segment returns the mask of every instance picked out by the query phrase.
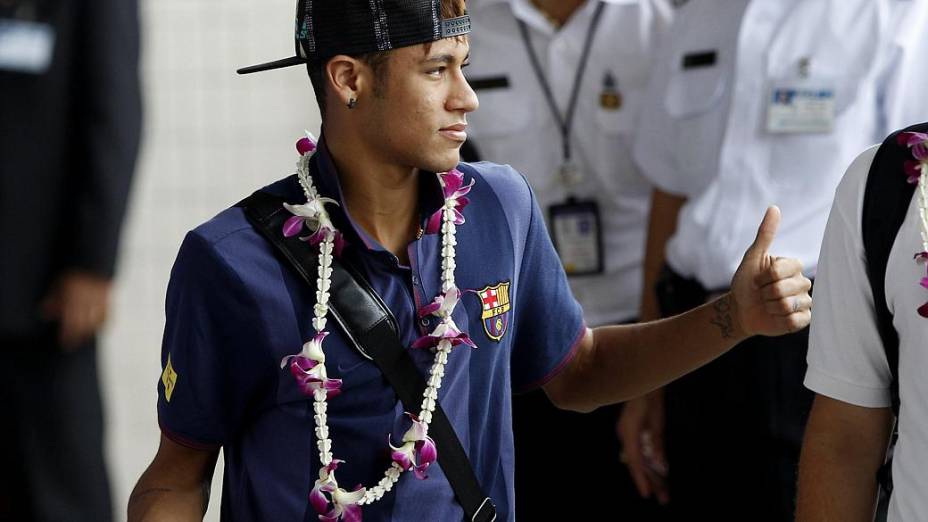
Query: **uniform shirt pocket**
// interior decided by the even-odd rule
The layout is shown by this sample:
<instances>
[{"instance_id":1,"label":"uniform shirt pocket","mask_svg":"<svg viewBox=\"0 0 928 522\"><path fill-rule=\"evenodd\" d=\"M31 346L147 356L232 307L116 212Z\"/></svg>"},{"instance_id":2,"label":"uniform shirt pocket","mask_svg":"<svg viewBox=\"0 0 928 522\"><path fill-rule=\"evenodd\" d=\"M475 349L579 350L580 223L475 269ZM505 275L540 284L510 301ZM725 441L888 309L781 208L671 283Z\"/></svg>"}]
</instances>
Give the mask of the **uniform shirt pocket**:
<instances>
[{"instance_id":1,"label":"uniform shirt pocket","mask_svg":"<svg viewBox=\"0 0 928 522\"><path fill-rule=\"evenodd\" d=\"M721 102L726 89L727 81L722 69L717 61L711 65L685 66L683 62L693 53L689 53L680 57L680 66L670 77L664 101L666 111L672 118L681 119L696 117L713 109ZM709 53L705 51L698 54Z\"/></svg>"},{"instance_id":2,"label":"uniform shirt pocket","mask_svg":"<svg viewBox=\"0 0 928 522\"><path fill-rule=\"evenodd\" d=\"M478 138L506 136L518 133L528 127L532 122L534 112L530 97L526 95L524 88L520 87L519 82L513 75L503 72L501 73L484 73L472 75L467 78L477 94L480 106L478 110L468 115L468 120L475 130L475 134Z\"/></svg>"}]
</instances>

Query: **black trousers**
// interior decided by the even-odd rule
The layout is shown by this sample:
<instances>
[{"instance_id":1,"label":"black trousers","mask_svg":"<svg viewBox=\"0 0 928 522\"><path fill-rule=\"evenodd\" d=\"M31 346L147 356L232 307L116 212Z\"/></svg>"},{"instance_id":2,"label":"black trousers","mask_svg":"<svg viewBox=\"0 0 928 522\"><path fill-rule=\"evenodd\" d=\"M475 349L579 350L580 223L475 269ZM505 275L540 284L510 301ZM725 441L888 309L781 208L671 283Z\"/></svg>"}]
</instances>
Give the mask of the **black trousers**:
<instances>
[{"instance_id":1,"label":"black trousers","mask_svg":"<svg viewBox=\"0 0 928 522\"><path fill-rule=\"evenodd\" d=\"M3 358L3 377L0 381L0 402L3 406L3 427L0 434L0 520L29 521L108 522L112 517L110 493L103 455L103 417L98 379L95 341L91 341L75 352L65 353L60 350L53 334L24 337L0 336L0 352Z\"/></svg>"},{"instance_id":2,"label":"black trousers","mask_svg":"<svg viewBox=\"0 0 928 522\"><path fill-rule=\"evenodd\" d=\"M542 389L513 397L513 420L515 452L516 521L572 520L638 522L656 522L665 520L666 510L653 501L640 498L627 470L620 460L621 445L616 434L616 425L621 405L607 406L587 414L561 410L553 406Z\"/></svg>"},{"instance_id":3,"label":"black trousers","mask_svg":"<svg viewBox=\"0 0 928 522\"><path fill-rule=\"evenodd\" d=\"M801 384L805 376L808 328L796 333L777 338L757 337L745 341L715 361L669 385L666 389L666 448L669 467L670 505L674 520L752 521L792 521L794 516L798 462L803 432L814 395ZM664 315L673 315L704 303L708 296L699 284L665 270L657 290Z\"/></svg>"}]
</instances>

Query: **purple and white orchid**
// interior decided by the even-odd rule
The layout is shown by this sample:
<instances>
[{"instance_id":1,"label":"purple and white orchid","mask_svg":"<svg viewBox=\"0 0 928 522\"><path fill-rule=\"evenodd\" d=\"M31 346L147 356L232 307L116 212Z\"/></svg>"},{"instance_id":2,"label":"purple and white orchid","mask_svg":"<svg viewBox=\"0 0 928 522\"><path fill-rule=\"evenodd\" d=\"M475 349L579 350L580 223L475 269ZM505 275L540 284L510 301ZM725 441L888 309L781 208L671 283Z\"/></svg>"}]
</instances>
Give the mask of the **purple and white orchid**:
<instances>
[{"instance_id":1,"label":"purple and white orchid","mask_svg":"<svg viewBox=\"0 0 928 522\"><path fill-rule=\"evenodd\" d=\"M926 265L926 276L920 279L920 285L928 291L928 252L923 251L915 255L918 263ZM919 315L923 317L928 318L928 302L918 308Z\"/></svg>"},{"instance_id":2,"label":"purple and white orchid","mask_svg":"<svg viewBox=\"0 0 928 522\"><path fill-rule=\"evenodd\" d=\"M465 344L473 348L477 347L468 334L461 331L450 317L446 317L431 333L421 337L414 342L411 347L415 349L433 348L439 346L439 343L446 341L450 343L452 347Z\"/></svg>"},{"instance_id":3,"label":"purple and white orchid","mask_svg":"<svg viewBox=\"0 0 928 522\"><path fill-rule=\"evenodd\" d=\"M915 132L903 132L898 135L897 141L900 145L909 147L912 151L914 158L919 161L928 161L928 134Z\"/></svg>"},{"instance_id":4,"label":"purple and white orchid","mask_svg":"<svg viewBox=\"0 0 928 522\"><path fill-rule=\"evenodd\" d=\"M412 421L412 426L404 435L403 439L404 444L399 447L394 447L388 437L388 442L392 450L392 459L406 471L412 470L417 479L423 480L427 478L426 470L437 458L437 449L435 443L427 434L426 426L414 415L407 412L406 414Z\"/></svg>"},{"instance_id":5,"label":"purple and white orchid","mask_svg":"<svg viewBox=\"0 0 928 522\"><path fill-rule=\"evenodd\" d=\"M917 186L915 196L918 200L919 219L921 230L923 249L914 255L917 263L928 265L928 133L904 132L899 134L897 140L900 145L908 147L914 157L914 161L910 160L905 162L904 167L908 182ZM916 310L921 317L928 318L928 301ZM920 286L928 291L928 276L920 278Z\"/></svg>"},{"instance_id":6,"label":"purple and white orchid","mask_svg":"<svg viewBox=\"0 0 928 522\"><path fill-rule=\"evenodd\" d=\"M354 491L348 491L339 487L333 473L343 461L339 460L333 460L330 464L320 469L319 478L309 496L310 503L319 515L320 522L362 522L362 512L359 504L365 493L364 487L358 485Z\"/></svg>"},{"instance_id":7,"label":"purple and white orchid","mask_svg":"<svg viewBox=\"0 0 928 522\"><path fill-rule=\"evenodd\" d=\"M442 295L436 296L432 302L420 308L418 312L420 318L432 315L442 318L449 317L459 301L461 295L461 291L455 287L451 287Z\"/></svg>"},{"instance_id":8,"label":"purple and white orchid","mask_svg":"<svg viewBox=\"0 0 928 522\"><path fill-rule=\"evenodd\" d=\"M903 132L898 135L897 141L900 145L908 147L911 151L915 160L908 160L904 162L904 168L910 184L917 184L921 176L925 173L926 165L928 162L928 134L913 132Z\"/></svg>"},{"instance_id":9,"label":"purple and white orchid","mask_svg":"<svg viewBox=\"0 0 928 522\"><path fill-rule=\"evenodd\" d=\"M341 393L341 379L328 379L324 364L325 358L321 344L329 332L320 332L311 340L305 343L300 353L284 357L281 362L281 369L289 365L291 373L295 379L299 388L305 395L312 396L317 389L325 389L327 398L332 398Z\"/></svg>"},{"instance_id":10,"label":"purple and white orchid","mask_svg":"<svg viewBox=\"0 0 928 522\"><path fill-rule=\"evenodd\" d=\"M463 209L469 204L469 200L466 196L471 190L475 182L473 178L468 185L464 185L464 174L455 169L438 175L445 203L443 207L430 216L424 233L433 234L440 232L445 210L452 210L454 218L450 221L455 225L461 225L465 223L465 219L462 213Z\"/></svg>"}]
</instances>

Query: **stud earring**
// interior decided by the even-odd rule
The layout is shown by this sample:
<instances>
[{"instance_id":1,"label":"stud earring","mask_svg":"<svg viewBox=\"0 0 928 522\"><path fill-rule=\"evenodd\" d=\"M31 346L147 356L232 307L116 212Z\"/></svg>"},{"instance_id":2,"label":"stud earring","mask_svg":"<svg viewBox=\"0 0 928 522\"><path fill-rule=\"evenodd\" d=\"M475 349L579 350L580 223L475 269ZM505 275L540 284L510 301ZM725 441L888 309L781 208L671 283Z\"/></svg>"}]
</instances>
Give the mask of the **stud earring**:
<instances>
[{"instance_id":1,"label":"stud earring","mask_svg":"<svg viewBox=\"0 0 928 522\"><path fill-rule=\"evenodd\" d=\"M353 98L349 98L349 100L346 106L350 109L354 109L357 105L357 99L352 97Z\"/></svg>"}]
</instances>

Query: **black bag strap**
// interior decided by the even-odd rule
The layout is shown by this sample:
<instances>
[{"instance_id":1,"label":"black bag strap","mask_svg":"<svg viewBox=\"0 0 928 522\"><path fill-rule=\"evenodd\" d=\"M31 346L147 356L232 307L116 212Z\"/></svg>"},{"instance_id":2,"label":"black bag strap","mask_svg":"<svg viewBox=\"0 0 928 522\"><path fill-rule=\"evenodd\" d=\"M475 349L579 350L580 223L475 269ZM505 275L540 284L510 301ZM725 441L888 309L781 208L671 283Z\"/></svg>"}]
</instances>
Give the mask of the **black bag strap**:
<instances>
[{"instance_id":1,"label":"black bag strap","mask_svg":"<svg viewBox=\"0 0 928 522\"><path fill-rule=\"evenodd\" d=\"M912 159L909 148L896 142L900 132L926 132L928 125L923 124L894 133L887 138L876 153L868 177L864 196L862 218L862 235L867 264L867 272L873 296L878 328L892 375L892 406L894 414L898 417L900 402L898 383L899 337L893 325L893 317L886 304L885 277L890 253L900 228L906 217L915 188L905 179L904 162Z\"/></svg>"},{"instance_id":2,"label":"black bag strap","mask_svg":"<svg viewBox=\"0 0 928 522\"><path fill-rule=\"evenodd\" d=\"M900 132L926 132L928 125L922 124L894 133L888 137L877 151L869 172L864 195L862 217L862 235L867 265L867 273L872 292L878 330L891 372L891 391L892 409L897 420L893 438L897 437L900 402L898 371L899 363L899 336L893 324L893 317L886 303L885 279L888 262L893 245L908 211L915 187L906 180L904 163L912 158L908 147L897 142ZM892 457L878 470L878 480L888 494L893 490L891 471Z\"/></svg>"},{"instance_id":3,"label":"black bag strap","mask_svg":"<svg viewBox=\"0 0 928 522\"><path fill-rule=\"evenodd\" d=\"M427 385L398 336L395 318L379 296L361 274L351 266L333 259L329 308L331 314L350 342L361 354L375 363L396 392L407 411L416 412ZM496 518L496 509L491 499L483 492L461 443L440 404L436 403L428 432L437 445L439 462L468 520L476 522L493 522ZM285 238L282 232L283 224L290 216L283 207L283 198L262 191L258 191L236 205L242 208L251 225L264 236L287 261L298 275L314 290L316 285L317 253L297 238Z\"/></svg>"}]
</instances>

